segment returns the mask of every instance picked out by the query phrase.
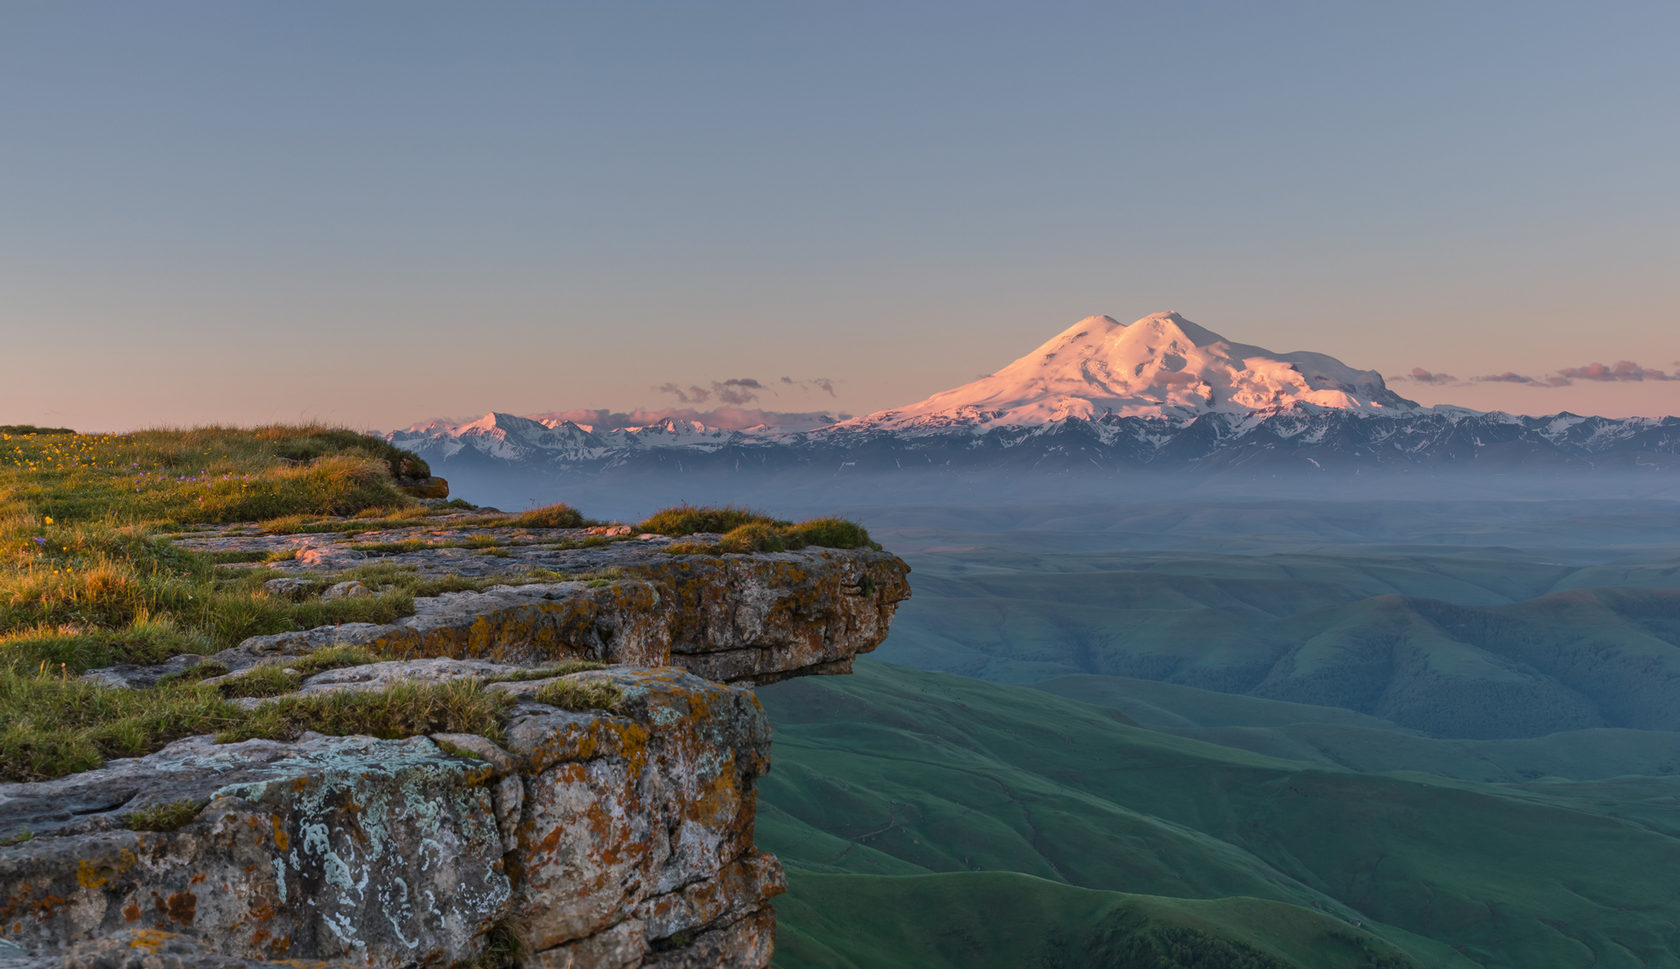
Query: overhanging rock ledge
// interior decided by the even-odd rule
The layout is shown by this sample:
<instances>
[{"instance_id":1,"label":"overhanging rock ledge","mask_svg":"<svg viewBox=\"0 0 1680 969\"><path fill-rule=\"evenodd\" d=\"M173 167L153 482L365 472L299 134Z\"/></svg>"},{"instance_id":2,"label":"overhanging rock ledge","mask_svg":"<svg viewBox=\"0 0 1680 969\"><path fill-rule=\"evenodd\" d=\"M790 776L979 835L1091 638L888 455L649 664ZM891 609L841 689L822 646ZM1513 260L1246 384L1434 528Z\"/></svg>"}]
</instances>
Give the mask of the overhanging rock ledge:
<instances>
[{"instance_id":1,"label":"overhanging rock ledge","mask_svg":"<svg viewBox=\"0 0 1680 969\"><path fill-rule=\"evenodd\" d=\"M325 644L356 643L392 660L301 677L296 694L379 689L395 682L469 680L512 695L496 736L441 734L384 739L307 733L297 741L183 739L149 755L52 781L0 786L0 969L298 964L393 967L454 965L673 969L768 966L775 925L770 899L785 887L779 862L753 846L756 779L769 768L770 726L749 686L804 673L840 672L884 639L894 608L910 594L903 562L868 548L719 556L670 554L663 539L569 548L508 541L506 554L468 562L457 547L402 551L398 563L459 574L489 566L525 580L417 600L414 615L389 624L354 624L251 639L213 658L233 671L287 662ZM230 530L176 539L182 545L305 543L319 554L280 561L275 576L325 582L353 550L317 536L257 536ZM88 675L112 685L144 686L205 659L180 656L158 667L115 668ZM556 683L604 689L617 699L600 709L567 709L540 701ZM185 817L167 830L132 830L132 821L161 806L175 806ZM554 664L575 658L611 664L601 669L557 673ZM555 581L529 581L533 562Z\"/></svg>"}]
</instances>

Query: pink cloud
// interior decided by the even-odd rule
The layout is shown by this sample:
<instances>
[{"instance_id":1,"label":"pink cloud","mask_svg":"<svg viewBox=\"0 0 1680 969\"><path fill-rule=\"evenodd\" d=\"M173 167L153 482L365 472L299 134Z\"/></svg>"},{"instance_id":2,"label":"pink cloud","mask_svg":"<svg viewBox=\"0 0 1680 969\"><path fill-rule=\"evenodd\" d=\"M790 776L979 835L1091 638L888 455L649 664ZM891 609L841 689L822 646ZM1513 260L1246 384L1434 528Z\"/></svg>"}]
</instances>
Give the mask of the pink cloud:
<instances>
[{"instance_id":1,"label":"pink cloud","mask_svg":"<svg viewBox=\"0 0 1680 969\"><path fill-rule=\"evenodd\" d=\"M1562 368L1557 374L1565 378L1608 382L1615 381L1639 381L1650 380L1663 381L1680 379L1680 375L1673 375L1661 370L1645 368L1631 361L1622 360L1608 366L1601 363L1591 363L1581 367Z\"/></svg>"},{"instance_id":2,"label":"pink cloud","mask_svg":"<svg viewBox=\"0 0 1680 969\"><path fill-rule=\"evenodd\" d=\"M1409 374L1401 375L1393 378L1398 381L1408 381L1427 384L1452 384L1463 383L1456 377L1447 373L1432 372L1420 367L1414 367Z\"/></svg>"},{"instance_id":3,"label":"pink cloud","mask_svg":"<svg viewBox=\"0 0 1680 969\"><path fill-rule=\"evenodd\" d=\"M1634 362L1623 360L1611 365L1596 362L1577 367L1566 367L1541 377L1533 377L1510 372L1473 377L1473 382L1497 382L1523 384L1541 387L1566 387L1578 380L1609 382L1671 381L1680 380L1680 374L1644 367Z\"/></svg>"},{"instance_id":4,"label":"pink cloud","mask_svg":"<svg viewBox=\"0 0 1680 969\"><path fill-rule=\"evenodd\" d=\"M837 399L835 381L826 377L798 378L783 375L771 386L755 378L740 377L709 381L706 385L695 384L683 385L667 382L652 388L658 392L675 398L679 404L701 404L713 399L727 407L741 407L758 402L765 391L777 396L776 386L807 392L817 390Z\"/></svg>"}]
</instances>

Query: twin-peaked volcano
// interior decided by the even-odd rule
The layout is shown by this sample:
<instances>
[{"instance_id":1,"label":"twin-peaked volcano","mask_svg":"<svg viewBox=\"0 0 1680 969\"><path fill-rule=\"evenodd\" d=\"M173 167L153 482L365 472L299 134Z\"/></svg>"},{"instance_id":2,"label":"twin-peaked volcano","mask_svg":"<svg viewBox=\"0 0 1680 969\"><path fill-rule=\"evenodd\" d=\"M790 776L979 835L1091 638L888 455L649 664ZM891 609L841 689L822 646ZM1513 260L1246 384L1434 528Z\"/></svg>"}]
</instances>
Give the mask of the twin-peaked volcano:
<instances>
[{"instance_id":1,"label":"twin-peaked volcano","mask_svg":"<svg viewBox=\"0 0 1680 969\"><path fill-rule=\"evenodd\" d=\"M1072 418L1095 420L1107 417L1160 417L1186 419L1209 413L1244 414L1275 412L1301 404L1368 413L1392 414L1419 410L1418 405L1391 392L1378 372L1353 369L1331 357L1311 352L1280 353L1231 341L1174 313L1157 313L1125 325L1106 315L1085 318L996 373L905 407L878 412L836 426L834 430L861 427L904 429L964 425L1002 426L1043 424Z\"/></svg>"}]
</instances>

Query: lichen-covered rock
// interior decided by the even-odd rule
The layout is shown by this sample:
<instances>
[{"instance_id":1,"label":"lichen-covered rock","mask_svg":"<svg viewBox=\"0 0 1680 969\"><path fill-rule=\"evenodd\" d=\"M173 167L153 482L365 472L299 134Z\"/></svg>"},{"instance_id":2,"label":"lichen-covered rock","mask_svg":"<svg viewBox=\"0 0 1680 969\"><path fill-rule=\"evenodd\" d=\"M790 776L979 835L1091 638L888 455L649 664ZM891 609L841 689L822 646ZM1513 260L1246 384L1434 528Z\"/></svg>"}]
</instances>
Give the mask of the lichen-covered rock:
<instances>
[{"instance_id":1,"label":"lichen-covered rock","mask_svg":"<svg viewBox=\"0 0 1680 969\"><path fill-rule=\"evenodd\" d=\"M848 673L855 655L873 650L885 638L896 606L909 597L908 567L893 555L873 550L810 549L776 554L675 557L646 570L665 594L670 617L671 663L720 682L767 683L806 673Z\"/></svg>"},{"instance_id":2,"label":"lichen-covered rock","mask_svg":"<svg viewBox=\"0 0 1680 969\"><path fill-rule=\"evenodd\" d=\"M608 583L573 581L497 586L415 599L413 614L388 624L352 623L250 638L212 658L234 670L340 643L361 645L392 656L471 658L533 667L571 658L640 666L675 665L717 682L762 684L801 674L848 672L856 655L873 650L885 638L895 607L909 596L906 564L890 554L870 549L812 549L774 554L673 557L653 550L623 566L624 576Z\"/></svg>"},{"instance_id":3,"label":"lichen-covered rock","mask_svg":"<svg viewBox=\"0 0 1680 969\"><path fill-rule=\"evenodd\" d=\"M176 742L158 753L53 782L0 785L0 832L34 835L0 854L0 934L27 949L54 953L134 927L192 936L222 955L251 959L308 958L391 965L412 961L446 964L478 952L481 936L507 906L512 890L500 865L503 849L487 785L492 771L475 762L443 755L431 740L310 737L295 743L255 741L219 746L202 737ZM174 831L131 830L127 825L164 805L201 806Z\"/></svg>"},{"instance_id":4,"label":"lichen-covered rock","mask_svg":"<svg viewBox=\"0 0 1680 969\"><path fill-rule=\"evenodd\" d=\"M198 654L180 654L155 665L125 664L89 671L82 678L101 685L134 688L148 688L156 685L165 678L187 672L208 661L206 657Z\"/></svg>"},{"instance_id":5,"label":"lichen-covered rock","mask_svg":"<svg viewBox=\"0 0 1680 969\"><path fill-rule=\"evenodd\" d=\"M109 936L77 944L64 954L61 959L42 960L42 969L137 969L262 969L274 966L271 961L229 956L216 951L191 935L152 929L126 929ZM359 969L361 963L344 961L288 959L285 964L296 969ZM0 969L10 969L1 959Z\"/></svg>"},{"instance_id":6,"label":"lichen-covered rock","mask_svg":"<svg viewBox=\"0 0 1680 969\"><path fill-rule=\"evenodd\" d=\"M616 670L576 675L581 679L607 679L624 691L618 715L602 717L532 707L517 714L507 730L508 749L525 758L529 773L514 876L518 919L539 951L602 932L647 906L649 942L716 921L724 907L682 898L700 885L713 885L733 903L742 895L765 898L781 889L779 865L752 847L756 778L768 769L770 733L760 707L750 692L719 687L677 670L623 672ZM570 897L565 907L551 903L559 893Z\"/></svg>"},{"instance_id":7,"label":"lichen-covered rock","mask_svg":"<svg viewBox=\"0 0 1680 969\"><path fill-rule=\"evenodd\" d=\"M319 594L322 601L334 601L339 599L372 597L375 593L360 581L351 580L333 584Z\"/></svg>"},{"instance_id":8,"label":"lichen-covered rock","mask_svg":"<svg viewBox=\"0 0 1680 969\"><path fill-rule=\"evenodd\" d=\"M745 915L731 922L707 929L681 939L679 944L668 944L652 953L641 965L641 969L716 969L727 966L768 966L772 952L775 930L774 911L766 909Z\"/></svg>"},{"instance_id":9,"label":"lichen-covered rock","mask_svg":"<svg viewBox=\"0 0 1680 969\"><path fill-rule=\"evenodd\" d=\"M315 586L315 582L311 579L293 576L270 579L263 583L264 592L272 596L291 599L300 599Z\"/></svg>"},{"instance_id":10,"label":"lichen-covered rock","mask_svg":"<svg viewBox=\"0 0 1680 969\"><path fill-rule=\"evenodd\" d=\"M365 692L385 690L396 684L415 681L437 683L463 679L484 679L521 672L520 667L475 660L430 659L426 660L388 661L328 670L310 676L299 686L294 695L304 696L335 692ZM206 681L215 684L222 678Z\"/></svg>"},{"instance_id":11,"label":"lichen-covered rock","mask_svg":"<svg viewBox=\"0 0 1680 969\"><path fill-rule=\"evenodd\" d=\"M504 745L471 734L397 740L309 735L294 743L259 740L221 746L202 736L177 742L157 753L51 782L0 785L0 843L18 841L0 852L0 958L30 969L47 957L78 966L168 967L245 966L255 960L321 960L366 966L444 966L477 956L510 927L524 937L536 966L767 966L772 913L768 900L785 888L780 865L752 846L756 779L768 768L770 727L750 690L708 682L679 670L617 667L568 677L611 682L619 695L611 710L566 711L535 701L549 680L492 684L519 697L504 725ZM378 664L378 681L445 674L435 661ZM366 683L334 670L310 679L318 688L354 689Z\"/></svg>"}]
</instances>

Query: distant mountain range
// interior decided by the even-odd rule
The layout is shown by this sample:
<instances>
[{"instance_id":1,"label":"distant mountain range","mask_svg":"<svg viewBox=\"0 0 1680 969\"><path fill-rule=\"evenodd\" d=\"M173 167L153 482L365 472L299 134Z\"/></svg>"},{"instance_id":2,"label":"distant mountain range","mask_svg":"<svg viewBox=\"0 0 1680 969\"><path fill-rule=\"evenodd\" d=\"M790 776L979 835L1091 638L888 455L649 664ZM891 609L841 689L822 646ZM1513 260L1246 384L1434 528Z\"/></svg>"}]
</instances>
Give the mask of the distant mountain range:
<instances>
[{"instance_id":1,"label":"distant mountain range","mask_svg":"<svg viewBox=\"0 0 1680 969\"><path fill-rule=\"evenodd\" d=\"M1680 417L1609 419L1563 413L1542 417L1480 412L1453 406L1424 407L1391 391L1378 372L1352 368L1329 356L1310 352L1279 353L1227 339L1174 313L1159 313L1125 324L1104 315L1083 319L1025 356L986 377L906 406L826 424L780 422L733 430L678 419L607 429L556 417L522 417L494 412L469 423L434 421L391 433L387 439L426 458L445 476L455 467L482 473L498 468L571 477L610 474L770 471L1112 471L1126 469L1302 471L1401 469L1553 470L1560 469L1631 470L1680 467Z\"/></svg>"}]
</instances>

